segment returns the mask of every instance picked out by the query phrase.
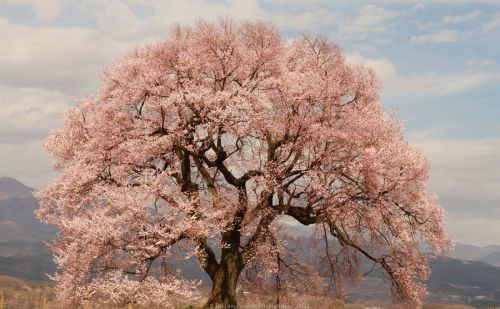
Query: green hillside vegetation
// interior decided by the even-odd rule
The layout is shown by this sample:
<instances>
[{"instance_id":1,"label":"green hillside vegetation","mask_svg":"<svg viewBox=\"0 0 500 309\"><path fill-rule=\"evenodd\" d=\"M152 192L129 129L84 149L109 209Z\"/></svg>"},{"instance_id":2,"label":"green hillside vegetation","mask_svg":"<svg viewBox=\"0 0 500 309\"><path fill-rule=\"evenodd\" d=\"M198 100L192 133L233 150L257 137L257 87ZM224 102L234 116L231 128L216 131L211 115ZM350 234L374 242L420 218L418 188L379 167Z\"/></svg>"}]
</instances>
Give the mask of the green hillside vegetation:
<instances>
[{"instance_id":1,"label":"green hillside vegetation","mask_svg":"<svg viewBox=\"0 0 500 309\"><path fill-rule=\"evenodd\" d=\"M56 268L51 256L48 254L41 254L43 255L24 256L0 257L0 275L9 276L40 283L48 281L47 274L51 274L55 272Z\"/></svg>"}]
</instances>

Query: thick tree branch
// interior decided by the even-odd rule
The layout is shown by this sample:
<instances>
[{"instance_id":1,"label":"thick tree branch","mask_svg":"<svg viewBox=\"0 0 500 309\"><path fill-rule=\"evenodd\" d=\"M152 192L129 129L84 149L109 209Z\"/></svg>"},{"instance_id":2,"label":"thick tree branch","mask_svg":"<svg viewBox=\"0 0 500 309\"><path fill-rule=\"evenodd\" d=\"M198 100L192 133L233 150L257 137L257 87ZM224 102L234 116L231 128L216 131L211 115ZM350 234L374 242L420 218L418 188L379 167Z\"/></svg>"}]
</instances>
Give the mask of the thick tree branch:
<instances>
[{"instance_id":1,"label":"thick tree branch","mask_svg":"<svg viewBox=\"0 0 500 309\"><path fill-rule=\"evenodd\" d=\"M215 274L219 267L219 263L217 261L216 256L212 248L208 244L206 238L197 238L193 240L195 241L202 251L198 256L198 260L201 266L207 273L212 279L215 275Z\"/></svg>"}]
</instances>

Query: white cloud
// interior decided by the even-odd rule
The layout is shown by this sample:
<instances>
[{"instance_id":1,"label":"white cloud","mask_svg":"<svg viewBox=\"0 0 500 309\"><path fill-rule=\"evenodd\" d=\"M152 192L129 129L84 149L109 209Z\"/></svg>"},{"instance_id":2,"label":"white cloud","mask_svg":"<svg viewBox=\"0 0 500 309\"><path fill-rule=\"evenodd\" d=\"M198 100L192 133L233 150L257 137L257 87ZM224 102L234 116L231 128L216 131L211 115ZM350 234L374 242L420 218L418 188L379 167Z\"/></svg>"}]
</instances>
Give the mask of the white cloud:
<instances>
[{"instance_id":1,"label":"white cloud","mask_svg":"<svg viewBox=\"0 0 500 309\"><path fill-rule=\"evenodd\" d=\"M484 59L472 58L468 60L467 60L465 64L465 67L472 68L485 68L490 67L496 63L493 60L489 59Z\"/></svg>"},{"instance_id":2,"label":"white cloud","mask_svg":"<svg viewBox=\"0 0 500 309\"><path fill-rule=\"evenodd\" d=\"M23 6L30 5L31 9L37 20L44 22L49 22L54 20L59 17L62 11L64 4L63 0L0 0L0 4L4 4L10 6Z\"/></svg>"},{"instance_id":3,"label":"white cloud","mask_svg":"<svg viewBox=\"0 0 500 309\"><path fill-rule=\"evenodd\" d=\"M62 0L33 0L32 4L34 13L38 20L48 22L53 20L60 16L62 9L63 4Z\"/></svg>"},{"instance_id":4,"label":"white cloud","mask_svg":"<svg viewBox=\"0 0 500 309\"><path fill-rule=\"evenodd\" d=\"M372 5L368 5L363 7L360 11L358 16L353 20L344 20L340 25L339 32L349 34L355 33L359 35L368 35L372 33L385 33L389 31L389 28L387 27L387 23L401 14L395 10L391 10L378 6Z\"/></svg>"},{"instance_id":5,"label":"white cloud","mask_svg":"<svg viewBox=\"0 0 500 309\"><path fill-rule=\"evenodd\" d=\"M356 52L355 53L347 54L346 57L347 61L354 64L360 64L368 67L372 69L376 72L378 77L382 80L386 82L392 81L399 78L399 76L393 63L386 59L379 58L381 59L368 58L363 56L360 53Z\"/></svg>"},{"instance_id":6,"label":"white cloud","mask_svg":"<svg viewBox=\"0 0 500 309\"><path fill-rule=\"evenodd\" d=\"M474 11L463 15L450 15L444 16L442 20L447 23L453 24L457 24L471 21L475 19L480 15L480 11Z\"/></svg>"},{"instance_id":7,"label":"white cloud","mask_svg":"<svg viewBox=\"0 0 500 309\"><path fill-rule=\"evenodd\" d=\"M485 22L482 26L485 31L490 31L500 27L500 13L499 13L495 15L489 20L490 21Z\"/></svg>"},{"instance_id":8,"label":"white cloud","mask_svg":"<svg viewBox=\"0 0 500 309\"><path fill-rule=\"evenodd\" d=\"M0 115L0 143L5 144L20 144L34 140L44 138L47 132L52 128L61 127L61 114L75 99L52 90L48 90L40 88L15 88L0 86L0 93L2 93L0 100L0 105L2 112Z\"/></svg>"},{"instance_id":9,"label":"white cloud","mask_svg":"<svg viewBox=\"0 0 500 309\"><path fill-rule=\"evenodd\" d=\"M0 4L5 4L11 6L19 6L29 4L31 0L0 0Z\"/></svg>"},{"instance_id":10,"label":"white cloud","mask_svg":"<svg viewBox=\"0 0 500 309\"><path fill-rule=\"evenodd\" d=\"M463 92L493 82L498 81L500 77L496 74L483 70L481 66L470 66L471 62L467 62L464 67L452 72L446 73L431 72L425 73L405 75L401 75L397 70L393 63L386 59L381 58L377 59L369 58L363 56L359 53L352 53L345 56L350 63L357 64L361 64L373 69L384 84L383 95L387 97L406 97L410 96L423 98L428 97L444 96L450 94Z\"/></svg>"},{"instance_id":11,"label":"white cloud","mask_svg":"<svg viewBox=\"0 0 500 309\"><path fill-rule=\"evenodd\" d=\"M500 139L458 139L436 138L417 134L410 137L411 142L425 154L432 163L431 173L430 190L439 194L441 203L449 213L448 225L451 234L460 242L484 245L498 243L498 235L500 235L500 191L498 187L500 180L500 165L498 161L500 157Z\"/></svg>"},{"instance_id":12,"label":"white cloud","mask_svg":"<svg viewBox=\"0 0 500 309\"><path fill-rule=\"evenodd\" d=\"M99 75L102 66L109 63L118 56L131 50L139 44L154 41L162 36L156 32L148 33L141 28L127 28L122 24L117 23L123 28L133 30L116 31L117 27L103 32L99 29L88 29L80 27L59 27L18 25L0 17L0 36L2 40L0 47L0 68L0 84L16 87L24 87L53 89L66 94L80 95L95 91L99 83Z\"/></svg>"},{"instance_id":13,"label":"white cloud","mask_svg":"<svg viewBox=\"0 0 500 309\"><path fill-rule=\"evenodd\" d=\"M500 3L496 0L378 0L377 3L396 4L411 4L416 3L417 5L421 4L424 5L428 4L430 5L434 5L439 3L452 4L456 4L460 5L467 4L480 4L478 3L485 4L500 5ZM348 1L350 0L346 0L344 1Z\"/></svg>"},{"instance_id":14,"label":"white cloud","mask_svg":"<svg viewBox=\"0 0 500 309\"><path fill-rule=\"evenodd\" d=\"M199 0L189 1L170 1L151 1L147 2L152 11L161 13L152 15L148 24L151 25L163 26L174 23L191 23L201 17L209 20L213 20L221 16L229 16L237 20L260 20L272 22L282 30L313 30L326 25L333 24L338 19L331 11L320 8L317 4L321 3L321 0L314 1L314 5L307 5L307 7L298 11L293 11L285 10L272 12L264 8L263 1L253 0L246 0L208 1ZM304 7L303 4L287 0L281 0L279 4L288 7Z\"/></svg>"},{"instance_id":15,"label":"white cloud","mask_svg":"<svg viewBox=\"0 0 500 309\"><path fill-rule=\"evenodd\" d=\"M465 244L471 244L479 246L499 245L500 225L500 220L493 218L477 218L473 216L461 216L450 214L447 221L446 220L447 229L453 240ZM475 207L471 204L471 208Z\"/></svg>"},{"instance_id":16,"label":"white cloud","mask_svg":"<svg viewBox=\"0 0 500 309\"><path fill-rule=\"evenodd\" d=\"M71 26L63 27L19 25L0 16L0 36L2 40L0 47L0 84L16 87L45 88L55 90L65 94L81 96L95 91L99 84L99 73L103 65L108 64L122 54L136 47L162 39L168 35L171 28L175 23L192 23L200 17L213 20L224 14L239 20L243 19L272 21L283 30L314 30L319 27L332 23L335 19L328 11L320 9L295 13L272 14L262 8L257 0L240 1L236 0L210 3L206 1L135 1L134 6L142 5L149 15L140 17L131 9L131 5L123 1L107 1L87 0L80 3L72 2L72 9L77 11L81 15L94 21L96 27L77 27Z\"/></svg>"},{"instance_id":17,"label":"white cloud","mask_svg":"<svg viewBox=\"0 0 500 309\"><path fill-rule=\"evenodd\" d=\"M0 168L1 172L1 176L8 176L13 177L21 181L30 187L39 188L53 178L55 174L51 168L52 164L52 160L43 148L43 140L35 140L30 142L21 144L0 144L1 151L0 152L0 162L2 162Z\"/></svg>"},{"instance_id":18,"label":"white cloud","mask_svg":"<svg viewBox=\"0 0 500 309\"><path fill-rule=\"evenodd\" d=\"M443 193L458 195L463 198L467 197L469 199L475 196L479 196L484 199L496 199L500 204L500 192L497 187L500 182L500 165L498 161L500 157L500 139L491 138L489 139L460 139L426 138L418 137L418 132L416 136L410 136L412 143L421 149L428 156L433 165L431 176L432 176L432 186ZM497 213L500 220L500 208L490 209Z\"/></svg>"},{"instance_id":19,"label":"white cloud","mask_svg":"<svg viewBox=\"0 0 500 309\"><path fill-rule=\"evenodd\" d=\"M388 92L389 95L405 95L405 93L416 95L422 97L443 96L467 91L488 84L495 80L498 80L498 76L479 70L472 69L464 70L459 69L457 71L446 73L431 72L422 74L413 74L405 77L399 82L395 82L394 88L399 88Z\"/></svg>"},{"instance_id":20,"label":"white cloud","mask_svg":"<svg viewBox=\"0 0 500 309\"><path fill-rule=\"evenodd\" d=\"M437 32L428 34L427 34L412 36L410 40L413 43L429 42L438 43L443 43L454 42L458 41L459 37L458 36L458 32L454 30L445 30Z\"/></svg>"},{"instance_id":21,"label":"white cloud","mask_svg":"<svg viewBox=\"0 0 500 309\"><path fill-rule=\"evenodd\" d=\"M5 85L29 87L59 88L63 91L67 91L76 86L80 87L89 83L89 73L96 75L96 64L112 50L112 45L108 49L93 42L93 35L92 31L80 28L67 28L33 27L15 25L4 19L0 18L0 36L2 40L0 47L0 68L0 83Z\"/></svg>"},{"instance_id":22,"label":"white cloud","mask_svg":"<svg viewBox=\"0 0 500 309\"><path fill-rule=\"evenodd\" d=\"M425 8L425 4L421 2L417 2L419 3L414 4L412 8L414 10L421 10Z\"/></svg>"}]
</instances>

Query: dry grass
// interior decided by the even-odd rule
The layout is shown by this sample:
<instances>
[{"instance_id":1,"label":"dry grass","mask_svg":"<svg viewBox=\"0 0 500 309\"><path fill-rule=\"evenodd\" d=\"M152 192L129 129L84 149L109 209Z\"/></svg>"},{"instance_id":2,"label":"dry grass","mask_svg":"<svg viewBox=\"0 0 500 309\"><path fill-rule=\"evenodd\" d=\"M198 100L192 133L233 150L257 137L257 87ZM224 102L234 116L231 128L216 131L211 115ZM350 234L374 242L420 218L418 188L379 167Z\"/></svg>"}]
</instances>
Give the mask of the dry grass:
<instances>
[{"instance_id":1,"label":"dry grass","mask_svg":"<svg viewBox=\"0 0 500 309\"><path fill-rule=\"evenodd\" d=\"M423 309L473 309L475 308L467 305L455 304L426 304ZM491 308L494 309L496 308Z\"/></svg>"},{"instance_id":2,"label":"dry grass","mask_svg":"<svg viewBox=\"0 0 500 309\"><path fill-rule=\"evenodd\" d=\"M52 287L45 285L38 285L10 277L0 276L0 309L58 309L63 308L56 300ZM304 296L299 298L295 305L286 306L282 306L281 309L365 309L369 308L386 309L404 309L404 307L394 304L375 302L351 303L345 303L328 297ZM268 309L275 308L275 299L254 295L246 295L240 297L239 303L242 308L253 309ZM426 304L423 309L474 309L474 307L457 304ZM116 305L98 304L86 304L78 307L78 309L90 309L94 308L111 309L129 309L130 307L126 304ZM164 308L153 306L141 306L133 305L132 309L159 308ZM201 299L190 308L199 308L205 299ZM3 299L3 308L2 307L2 297Z\"/></svg>"}]
</instances>

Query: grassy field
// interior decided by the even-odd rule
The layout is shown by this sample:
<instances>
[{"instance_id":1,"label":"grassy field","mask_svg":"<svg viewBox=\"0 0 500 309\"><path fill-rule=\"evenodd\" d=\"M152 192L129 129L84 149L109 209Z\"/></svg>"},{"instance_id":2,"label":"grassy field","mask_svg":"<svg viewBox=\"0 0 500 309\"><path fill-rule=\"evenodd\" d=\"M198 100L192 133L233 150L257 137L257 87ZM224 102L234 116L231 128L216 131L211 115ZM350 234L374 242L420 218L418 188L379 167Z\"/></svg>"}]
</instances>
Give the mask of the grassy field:
<instances>
[{"instance_id":1,"label":"grassy field","mask_svg":"<svg viewBox=\"0 0 500 309\"><path fill-rule=\"evenodd\" d=\"M0 309L58 309L63 307L58 304L51 286L42 284L36 284L10 277L0 276ZM306 296L301 299L299 307L283 307L290 309L375 309L404 309L400 305L381 303L377 302L351 303L344 304L331 298L321 297L308 297ZM273 302L254 295L255 296L242 296L239 303L242 308L272 308ZM117 304L113 305L105 304L85 304L78 307L80 309L102 308L103 309L122 309L165 308L167 307L147 306L143 306L124 304ZM473 309L473 307L463 305L443 304L426 304L424 309ZM197 302L190 308L198 308L205 301L202 299Z\"/></svg>"}]
</instances>

